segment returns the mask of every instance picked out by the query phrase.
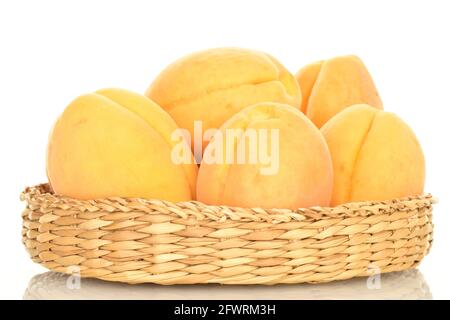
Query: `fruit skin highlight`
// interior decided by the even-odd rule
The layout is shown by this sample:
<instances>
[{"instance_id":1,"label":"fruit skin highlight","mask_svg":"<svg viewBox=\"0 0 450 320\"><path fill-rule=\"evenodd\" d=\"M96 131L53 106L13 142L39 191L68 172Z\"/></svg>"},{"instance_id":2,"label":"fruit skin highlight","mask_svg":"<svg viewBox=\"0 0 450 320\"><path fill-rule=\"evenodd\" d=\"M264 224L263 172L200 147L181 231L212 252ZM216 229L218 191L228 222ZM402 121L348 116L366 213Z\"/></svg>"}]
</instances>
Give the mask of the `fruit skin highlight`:
<instances>
[{"instance_id":1,"label":"fruit skin highlight","mask_svg":"<svg viewBox=\"0 0 450 320\"><path fill-rule=\"evenodd\" d=\"M299 108L301 103L301 92L295 77L284 68L276 59L269 55L258 51L236 48L217 48L194 53L179 59L164 69L153 82L146 92L146 96L156 102L170 114L181 128L188 129L193 137L194 120L202 120L203 130L211 128L217 129L233 115L248 106L260 102L275 102L284 103ZM203 148L208 142L203 141Z\"/></svg>"},{"instance_id":2,"label":"fruit skin highlight","mask_svg":"<svg viewBox=\"0 0 450 320\"><path fill-rule=\"evenodd\" d=\"M244 109L225 122L206 149L199 171L197 183L197 192L198 200L208 204L244 207L277 208L289 208L293 209L318 205L327 207L330 203L333 181L332 163L326 143L320 132L308 118L297 109L287 105L275 103L260 103ZM272 175L261 175L261 168L266 166L260 162L239 164L235 162L230 164L225 162L208 164L205 160L215 146L215 141L220 133L225 141L222 145L226 145L227 138L226 133L228 129L256 130L263 129L279 129L279 162L278 171ZM232 141L235 151L243 142L243 138ZM245 146L247 160L250 153L248 142ZM227 154L224 149L223 158Z\"/></svg>"},{"instance_id":3,"label":"fruit skin highlight","mask_svg":"<svg viewBox=\"0 0 450 320\"><path fill-rule=\"evenodd\" d=\"M384 200L422 194L425 180L425 162L423 152L415 135L408 125L393 113L381 111L367 105L356 105L345 109L327 122L321 130L328 144L334 166L334 184L331 205L335 206L346 202L373 200Z\"/></svg>"},{"instance_id":4,"label":"fruit skin highlight","mask_svg":"<svg viewBox=\"0 0 450 320\"><path fill-rule=\"evenodd\" d=\"M301 109L319 128L335 115L345 108L357 104L367 104L378 109L383 109L382 102L370 74L361 60L357 56L349 55L308 64L297 72L296 77L303 95Z\"/></svg>"},{"instance_id":5,"label":"fruit skin highlight","mask_svg":"<svg viewBox=\"0 0 450 320\"><path fill-rule=\"evenodd\" d=\"M167 113L151 100L141 95L121 89L104 89L94 93L83 95L71 102L56 122L50 134L47 152L47 173L51 186L56 193L79 199L91 199L115 196L150 198L178 201L195 199L197 167L194 163L177 165L171 160L171 149L177 142L171 140L171 134L178 127Z\"/></svg>"}]
</instances>

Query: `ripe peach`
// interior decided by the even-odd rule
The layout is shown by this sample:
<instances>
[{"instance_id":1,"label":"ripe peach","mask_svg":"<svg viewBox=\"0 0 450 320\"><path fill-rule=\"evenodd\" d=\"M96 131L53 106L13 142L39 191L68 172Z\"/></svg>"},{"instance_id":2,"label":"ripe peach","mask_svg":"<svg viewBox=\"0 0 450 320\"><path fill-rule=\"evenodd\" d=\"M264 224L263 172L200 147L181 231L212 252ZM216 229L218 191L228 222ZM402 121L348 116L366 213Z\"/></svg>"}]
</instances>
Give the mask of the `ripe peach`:
<instances>
[{"instance_id":1,"label":"ripe peach","mask_svg":"<svg viewBox=\"0 0 450 320\"><path fill-rule=\"evenodd\" d=\"M320 132L308 118L297 109L288 105L275 103L260 103L244 109L225 122L207 146L199 171L197 183L197 199L208 204L248 207L277 208L296 208L318 205L329 206L332 189L332 163L326 143ZM263 158L262 155L271 155ZM212 162L210 157L215 158Z\"/></svg>"},{"instance_id":2,"label":"ripe peach","mask_svg":"<svg viewBox=\"0 0 450 320\"><path fill-rule=\"evenodd\" d=\"M392 113L381 111L367 105L354 105L337 114L324 125L321 130L328 144L334 166L334 185L331 203L333 205L354 201L375 200L384 200L406 196L422 194L424 185L425 171L424 157L419 142L411 129L398 117Z\"/></svg>"},{"instance_id":3,"label":"ripe peach","mask_svg":"<svg viewBox=\"0 0 450 320\"><path fill-rule=\"evenodd\" d=\"M146 91L146 95L167 111L181 128L188 129L193 137L194 133L194 120L202 121L203 129L218 128L235 113L252 104L265 101L284 103L299 108L301 101L301 94L300 89L293 75L288 72L278 61L269 55L261 52L237 48L216 48L191 54L176 61L163 70ZM204 148L208 141L203 141Z\"/></svg>"},{"instance_id":4,"label":"ripe peach","mask_svg":"<svg viewBox=\"0 0 450 320\"><path fill-rule=\"evenodd\" d=\"M50 135L47 153L47 172L51 185L56 193L80 199L91 199L113 196L155 198L176 201L195 199L195 191L197 167L194 163L177 165L173 160L170 152L177 141L172 141L171 134L178 127L166 112L148 98L125 90L115 89L104 89L95 93L83 95L74 100L57 120Z\"/></svg>"},{"instance_id":5,"label":"ripe peach","mask_svg":"<svg viewBox=\"0 0 450 320\"><path fill-rule=\"evenodd\" d=\"M295 75L300 87L303 95L301 109L319 128L334 115L345 108L355 104L368 104L378 109L382 109L382 103L374 83L368 71L361 60L358 57L350 55L333 58L328 60L315 62L304 67Z\"/></svg>"}]
</instances>

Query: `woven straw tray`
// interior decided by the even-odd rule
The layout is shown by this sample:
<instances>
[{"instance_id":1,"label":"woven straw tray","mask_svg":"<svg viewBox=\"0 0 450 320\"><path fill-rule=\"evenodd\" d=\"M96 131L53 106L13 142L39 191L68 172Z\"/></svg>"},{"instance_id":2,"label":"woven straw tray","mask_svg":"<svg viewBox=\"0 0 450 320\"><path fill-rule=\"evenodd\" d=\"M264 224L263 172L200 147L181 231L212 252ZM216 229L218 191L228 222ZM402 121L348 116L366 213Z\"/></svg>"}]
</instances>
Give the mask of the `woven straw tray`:
<instances>
[{"instance_id":1,"label":"woven straw tray","mask_svg":"<svg viewBox=\"0 0 450 320\"><path fill-rule=\"evenodd\" d=\"M376 272L399 271L415 267L429 251L432 240L432 204L436 202L430 194L386 201L374 201L350 203L331 208L315 207L295 210L281 209L248 209L223 206L210 206L195 201L178 203L156 200L113 198L85 201L59 196L52 193L47 183L33 187L26 188L20 198L27 203L23 215L23 242L33 261L51 270L70 274L76 269L81 276L130 283L185 284L208 283L235 284L317 283L370 275Z\"/></svg>"}]
</instances>

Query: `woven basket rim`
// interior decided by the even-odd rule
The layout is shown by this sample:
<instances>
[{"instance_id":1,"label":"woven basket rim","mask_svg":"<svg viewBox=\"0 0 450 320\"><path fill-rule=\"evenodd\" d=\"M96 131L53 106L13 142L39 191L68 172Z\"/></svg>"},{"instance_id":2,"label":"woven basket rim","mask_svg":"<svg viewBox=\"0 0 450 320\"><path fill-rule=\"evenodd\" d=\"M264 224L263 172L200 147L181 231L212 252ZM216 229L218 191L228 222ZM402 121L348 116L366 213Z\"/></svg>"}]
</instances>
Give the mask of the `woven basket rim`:
<instances>
[{"instance_id":1,"label":"woven basket rim","mask_svg":"<svg viewBox=\"0 0 450 320\"><path fill-rule=\"evenodd\" d=\"M278 208L269 209L255 208L244 208L222 205L208 205L198 201L171 202L166 200L118 197L111 197L89 200L81 200L55 194L48 183L43 183L26 188L20 195L21 201L33 202L39 200L45 206L82 212L95 212L102 210L109 212L126 212L132 210L140 210L144 211L155 208L164 209L168 213L175 213L181 218L188 218L193 217L200 220L207 219L215 221L224 221L228 219L235 221L265 221L274 223L294 221L314 221L337 218L366 217L381 214L387 214L398 211L406 211L411 207L422 208L438 202L430 193L380 201L366 201L345 203L334 207L325 207L315 206L307 208L299 208L295 210Z\"/></svg>"}]
</instances>

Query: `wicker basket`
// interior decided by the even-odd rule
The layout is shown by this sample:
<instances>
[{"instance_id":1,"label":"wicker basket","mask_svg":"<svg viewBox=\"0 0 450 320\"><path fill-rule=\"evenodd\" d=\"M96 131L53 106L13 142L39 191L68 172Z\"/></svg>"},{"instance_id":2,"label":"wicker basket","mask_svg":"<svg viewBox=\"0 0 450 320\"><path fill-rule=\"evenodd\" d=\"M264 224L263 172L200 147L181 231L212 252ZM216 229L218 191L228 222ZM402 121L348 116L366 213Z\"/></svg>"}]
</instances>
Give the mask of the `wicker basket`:
<instances>
[{"instance_id":1,"label":"wicker basket","mask_svg":"<svg viewBox=\"0 0 450 320\"><path fill-rule=\"evenodd\" d=\"M370 275L375 271L384 272L399 271L415 267L429 251L432 240L432 205L435 201L430 194L393 200L350 203L331 208L316 207L295 210L281 209L249 209L206 205L195 201L178 203L156 200L113 198L85 201L58 196L52 193L48 184L27 188L20 197L28 204L23 214L23 242L32 259L51 270L68 273L78 270L82 276L131 283L183 284L206 283L239 284L316 283Z\"/></svg>"}]
</instances>

